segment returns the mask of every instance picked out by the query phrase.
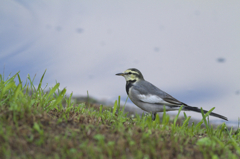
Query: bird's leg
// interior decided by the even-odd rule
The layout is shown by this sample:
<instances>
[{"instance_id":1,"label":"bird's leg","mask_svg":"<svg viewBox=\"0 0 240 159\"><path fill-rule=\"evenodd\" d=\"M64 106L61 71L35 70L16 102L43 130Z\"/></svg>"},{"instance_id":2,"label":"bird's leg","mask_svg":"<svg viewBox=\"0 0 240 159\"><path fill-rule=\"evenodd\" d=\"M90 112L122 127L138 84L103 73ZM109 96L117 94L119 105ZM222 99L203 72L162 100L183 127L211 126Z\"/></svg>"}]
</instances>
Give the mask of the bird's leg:
<instances>
[{"instance_id":1,"label":"bird's leg","mask_svg":"<svg viewBox=\"0 0 240 159\"><path fill-rule=\"evenodd\" d=\"M155 121L156 116L156 112L154 113L152 113L152 120Z\"/></svg>"}]
</instances>

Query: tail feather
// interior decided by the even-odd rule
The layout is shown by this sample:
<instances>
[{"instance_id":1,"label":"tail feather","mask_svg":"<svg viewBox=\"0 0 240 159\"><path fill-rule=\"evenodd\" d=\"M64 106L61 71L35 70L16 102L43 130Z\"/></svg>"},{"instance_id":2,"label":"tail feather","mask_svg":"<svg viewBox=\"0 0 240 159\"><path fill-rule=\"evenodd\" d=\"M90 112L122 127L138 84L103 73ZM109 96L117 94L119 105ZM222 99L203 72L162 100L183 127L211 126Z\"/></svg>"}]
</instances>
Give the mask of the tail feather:
<instances>
[{"instance_id":1,"label":"tail feather","mask_svg":"<svg viewBox=\"0 0 240 159\"><path fill-rule=\"evenodd\" d=\"M185 105L184 110L188 110L197 112L201 113L201 109L197 108L199 107L186 106ZM210 115L216 117L220 118L224 120L228 121L227 117L221 115L216 113L211 112ZM203 110L204 113L207 113L209 111Z\"/></svg>"}]
</instances>

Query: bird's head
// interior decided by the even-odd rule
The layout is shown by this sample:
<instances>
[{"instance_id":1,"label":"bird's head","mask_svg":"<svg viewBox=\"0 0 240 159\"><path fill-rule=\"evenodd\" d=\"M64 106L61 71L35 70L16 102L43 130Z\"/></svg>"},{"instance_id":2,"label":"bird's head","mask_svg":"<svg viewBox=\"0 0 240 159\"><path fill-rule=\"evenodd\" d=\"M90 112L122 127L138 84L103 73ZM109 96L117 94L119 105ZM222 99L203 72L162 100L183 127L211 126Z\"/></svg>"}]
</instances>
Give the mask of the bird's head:
<instances>
[{"instance_id":1,"label":"bird's head","mask_svg":"<svg viewBox=\"0 0 240 159\"><path fill-rule=\"evenodd\" d=\"M127 81L133 81L144 80L144 78L142 74L139 70L134 68L129 68L131 69L128 69L122 73L119 73L115 75L123 76L126 80Z\"/></svg>"}]
</instances>

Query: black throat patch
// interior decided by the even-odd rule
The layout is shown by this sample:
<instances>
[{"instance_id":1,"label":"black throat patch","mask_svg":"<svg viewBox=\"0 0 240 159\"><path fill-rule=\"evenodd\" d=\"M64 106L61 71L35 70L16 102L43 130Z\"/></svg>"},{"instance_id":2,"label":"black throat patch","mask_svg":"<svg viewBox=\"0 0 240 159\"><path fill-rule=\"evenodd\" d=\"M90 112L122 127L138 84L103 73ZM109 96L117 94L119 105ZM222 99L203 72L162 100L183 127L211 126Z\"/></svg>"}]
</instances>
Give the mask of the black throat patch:
<instances>
[{"instance_id":1,"label":"black throat patch","mask_svg":"<svg viewBox=\"0 0 240 159\"><path fill-rule=\"evenodd\" d=\"M127 80L126 87L126 91L129 96L129 90L133 85L134 82L136 82L136 80L129 80L128 82Z\"/></svg>"}]
</instances>

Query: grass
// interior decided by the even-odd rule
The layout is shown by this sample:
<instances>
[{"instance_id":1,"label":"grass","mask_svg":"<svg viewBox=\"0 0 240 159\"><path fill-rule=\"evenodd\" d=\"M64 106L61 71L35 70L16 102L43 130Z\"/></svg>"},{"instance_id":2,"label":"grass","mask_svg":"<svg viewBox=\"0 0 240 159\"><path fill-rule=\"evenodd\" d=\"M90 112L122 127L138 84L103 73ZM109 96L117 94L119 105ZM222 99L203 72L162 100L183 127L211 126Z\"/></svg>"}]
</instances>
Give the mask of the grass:
<instances>
[{"instance_id":1,"label":"grass","mask_svg":"<svg viewBox=\"0 0 240 159\"><path fill-rule=\"evenodd\" d=\"M144 158L142 159L155 158L195 158L193 159L202 158L240 158L240 135L239 131L227 130L224 122L215 129L209 124L208 115L214 108L210 110L207 114L202 113L203 119L198 123L189 125L190 115L189 117L184 113L185 118L182 124L178 121L178 117L180 110L174 121L170 121L170 117L164 112L161 120L157 114L155 122L151 120L151 115L138 115L134 118L128 117L123 108L120 107L120 98L114 103L113 108L108 108L104 106L97 106L90 104L78 103L78 104L71 102L72 94L67 98L65 94L67 89L59 90L60 83L58 83L47 91L43 89L42 83L45 73L45 71L36 89L29 75L24 85L18 73L4 81L4 75L0 75L0 158L102 158ZM16 84L16 79L19 84Z\"/></svg>"}]
</instances>

